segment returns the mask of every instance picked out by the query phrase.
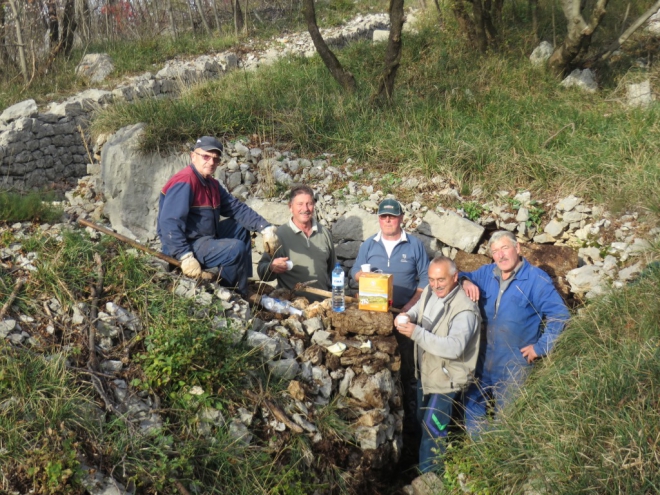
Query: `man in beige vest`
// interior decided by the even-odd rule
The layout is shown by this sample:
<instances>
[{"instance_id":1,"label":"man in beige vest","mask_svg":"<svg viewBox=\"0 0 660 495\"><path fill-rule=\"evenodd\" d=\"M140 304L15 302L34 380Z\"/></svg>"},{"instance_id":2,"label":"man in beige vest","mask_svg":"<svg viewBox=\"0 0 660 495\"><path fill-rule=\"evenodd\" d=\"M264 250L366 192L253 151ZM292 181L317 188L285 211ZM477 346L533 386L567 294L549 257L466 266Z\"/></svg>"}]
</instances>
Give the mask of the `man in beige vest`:
<instances>
[{"instance_id":1,"label":"man in beige vest","mask_svg":"<svg viewBox=\"0 0 660 495\"><path fill-rule=\"evenodd\" d=\"M436 448L444 452L443 438L447 436L447 429L452 416L457 396L472 380L479 349L481 315L477 305L466 295L458 284L458 271L453 261L443 256L436 256L430 263L428 271L429 284L423 291L419 300L411 310L398 316L395 322L397 330L415 343L416 375L418 379L418 419L422 427L422 437L419 453L419 468L422 473L429 471L433 466L434 455L432 449ZM436 460L442 470L442 458Z\"/></svg>"}]
</instances>

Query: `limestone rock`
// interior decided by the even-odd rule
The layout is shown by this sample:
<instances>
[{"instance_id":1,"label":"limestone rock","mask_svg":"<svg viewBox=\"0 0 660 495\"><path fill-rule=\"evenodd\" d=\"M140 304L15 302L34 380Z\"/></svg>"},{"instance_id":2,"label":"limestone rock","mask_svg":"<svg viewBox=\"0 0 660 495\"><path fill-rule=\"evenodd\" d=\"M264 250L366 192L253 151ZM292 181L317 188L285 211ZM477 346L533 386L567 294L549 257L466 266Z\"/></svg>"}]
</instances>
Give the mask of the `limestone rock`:
<instances>
[{"instance_id":1,"label":"limestone rock","mask_svg":"<svg viewBox=\"0 0 660 495\"><path fill-rule=\"evenodd\" d=\"M360 374L355 377L348 388L348 391L351 396L364 404L373 408L381 409L385 408L394 391L394 382L391 373L387 370L383 370L373 375Z\"/></svg>"},{"instance_id":2,"label":"limestone rock","mask_svg":"<svg viewBox=\"0 0 660 495\"><path fill-rule=\"evenodd\" d=\"M649 106L653 103L653 94L651 89L650 80L647 80L640 83L627 85L627 101L626 103L628 107L633 108L638 107L645 108Z\"/></svg>"},{"instance_id":3,"label":"limestone rock","mask_svg":"<svg viewBox=\"0 0 660 495\"><path fill-rule=\"evenodd\" d=\"M332 325L334 330L341 335L352 333L363 335L390 335L393 330L393 318L392 313L359 310L356 304L347 307L343 313L333 313L332 318Z\"/></svg>"},{"instance_id":4,"label":"limestone rock","mask_svg":"<svg viewBox=\"0 0 660 495\"><path fill-rule=\"evenodd\" d=\"M35 100L29 99L15 104L5 109L0 116L0 125L6 124L18 119L36 117L38 113L38 109Z\"/></svg>"},{"instance_id":5,"label":"limestone rock","mask_svg":"<svg viewBox=\"0 0 660 495\"><path fill-rule=\"evenodd\" d=\"M444 486L441 479L433 472L428 472L414 479L412 482L413 491L414 495L433 495L444 492Z\"/></svg>"},{"instance_id":6,"label":"limestone rock","mask_svg":"<svg viewBox=\"0 0 660 495\"><path fill-rule=\"evenodd\" d=\"M275 361L269 361L268 366L270 371L273 375L282 379L283 380L291 380L296 377L300 369L298 362L294 359L283 359Z\"/></svg>"},{"instance_id":7,"label":"limestone rock","mask_svg":"<svg viewBox=\"0 0 660 495\"><path fill-rule=\"evenodd\" d=\"M598 87L594 77L593 72L589 69L579 70L581 69L574 69L560 84L564 87L576 87L584 91L593 93L597 91Z\"/></svg>"},{"instance_id":8,"label":"limestone rock","mask_svg":"<svg viewBox=\"0 0 660 495\"><path fill-rule=\"evenodd\" d=\"M530 56L530 62L535 66L540 66L546 63L552 54L554 49L552 44L547 41L542 41L539 46L535 48Z\"/></svg>"},{"instance_id":9,"label":"limestone rock","mask_svg":"<svg viewBox=\"0 0 660 495\"><path fill-rule=\"evenodd\" d=\"M453 213L446 213L441 216L433 211L428 211L425 215L422 222L416 229L422 233L433 236L441 241L445 244L470 253L474 251L480 240L485 230L482 226L459 216Z\"/></svg>"},{"instance_id":10,"label":"limestone rock","mask_svg":"<svg viewBox=\"0 0 660 495\"><path fill-rule=\"evenodd\" d=\"M383 30L377 29L373 31L373 42L387 42L389 38L389 35L390 31L388 30Z\"/></svg>"},{"instance_id":11,"label":"limestone rock","mask_svg":"<svg viewBox=\"0 0 660 495\"><path fill-rule=\"evenodd\" d=\"M288 223L291 216L291 213L287 204L276 202L263 200L254 198L250 198L246 202L247 205L258 213L270 223L276 225L282 225Z\"/></svg>"},{"instance_id":12,"label":"limestone rock","mask_svg":"<svg viewBox=\"0 0 660 495\"><path fill-rule=\"evenodd\" d=\"M93 83L102 82L114 69L111 57L105 53L99 54L86 54L75 69L77 77L83 77L88 79Z\"/></svg>"},{"instance_id":13,"label":"limestone rock","mask_svg":"<svg viewBox=\"0 0 660 495\"><path fill-rule=\"evenodd\" d=\"M340 217L332 228L333 241L338 242L342 240L346 240L363 241L369 237L376 234L379 230L379 225L377 215L369 213L355 205L351 210L350 210L342 217Z\"/></svg>"},{"instance_id":14,"label":"limestone rock","mask_svg":"<svg viewBox=\"0 0 660 495\"><path fill-rule=\"evenodd\" d=\"M104 212L117 232L132 238L151 239L156 237L156 224L158 212L158 203L160 191L170 177L175 173L185 167L189 159L188 154L179 154L165 158L156 153L144 155L138 151L139 141L143 133L144 124L136 124L121 129L114 134L103 147L101 160L102 166L103 191L106 201Z\"/></svg>"},{"instance_id":15,"label":"limestone rock","mask_svg":"<svg viewBox=\"0 0 660 495\"><path fill-rule=\"evenodd\" d=\"M560 236L567 226L567 223L556 220L558 219L553 219L544 227L544 232L549 235L556 238Z\"/></svg>"},{"instance_id":16,"label":"limestone rock","mask_svg":"<svg viewBox=\"0 0 660 495\"><path fill-rule=\"evenodd\" d=\"M566 279L570 284L572 292L577 293L585 293L590 291L597 287L601 286L604 280L603 277L602 268L594 265L585 265L568 272Z\"/></svg>"}]
</instances>

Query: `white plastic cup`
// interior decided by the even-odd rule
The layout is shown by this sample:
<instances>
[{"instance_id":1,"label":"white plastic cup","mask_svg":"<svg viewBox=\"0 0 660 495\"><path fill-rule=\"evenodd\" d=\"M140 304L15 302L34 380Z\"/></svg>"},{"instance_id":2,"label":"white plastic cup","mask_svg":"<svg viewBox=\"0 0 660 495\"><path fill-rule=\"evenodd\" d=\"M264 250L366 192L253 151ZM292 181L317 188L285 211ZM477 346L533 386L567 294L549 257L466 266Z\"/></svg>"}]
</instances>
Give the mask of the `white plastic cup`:
<instances>
[{"instance_id":1,"label":"white plastic cup","mask_svg":"<svg viewBox=\"0 0 660 495\"><path fill-rule=\"evenodd\" d=\"M369 264L362 264L361 267L361 271L364 272L371 272L371 265Z\"/></svg>"},{"instance_id":2,"label":"white plastic cup","mask_svg":"<svg viewBox=\"0 0 660 495\"><path fill-rule=\"evenodd\" d=\"M408 315L399 315L396 317L397 323L398 325L402 325L406 324L410 322L410 319Z\"/></svg>"},{"instance_id":3,"label":"white plastic cup","mask_svg":"<svg viewBox=\"0 0 660 495\"><path fill-rule=\"evenodd\" d=\"M287 260L286 263L286 267L287 271L288 271L292 270L293 266L293 262L291 260Z\"/></svg>"}]
</instances>

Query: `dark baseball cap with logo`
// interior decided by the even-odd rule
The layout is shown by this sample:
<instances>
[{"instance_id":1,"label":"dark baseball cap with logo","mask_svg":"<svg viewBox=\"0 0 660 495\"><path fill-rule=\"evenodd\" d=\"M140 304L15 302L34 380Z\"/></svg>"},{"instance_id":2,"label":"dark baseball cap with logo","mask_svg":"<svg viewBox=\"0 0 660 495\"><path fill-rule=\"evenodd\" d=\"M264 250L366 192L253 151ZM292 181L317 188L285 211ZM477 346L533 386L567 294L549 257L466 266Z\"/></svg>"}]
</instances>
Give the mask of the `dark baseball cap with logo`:
<instances>
[{"instance_id":1,"label":"dark baseball cap with logo","mask_svg":"<svg viewBox=\"0 0 660 495\"><path fill-rule=\"evenodd\" d=\"M197 140L193 148L193 149L201 149L205 151L217 151L221 154L223 150L223 146L221 142L215 138L210 136L203 136Z\"/></svg>"},{"instance_id":2,"label":"dark baseball cap with logo","mask_svg":"<svg viewBox=\"0 0 660 495\"><path fill-rule=\"evenodd\" d=\"M393 199L385 199L379 204L378 211L378 216L384 215L388 215L399 216L403 213L402 209L401 204L397 201Z\"/></svg>"}]
</instances>

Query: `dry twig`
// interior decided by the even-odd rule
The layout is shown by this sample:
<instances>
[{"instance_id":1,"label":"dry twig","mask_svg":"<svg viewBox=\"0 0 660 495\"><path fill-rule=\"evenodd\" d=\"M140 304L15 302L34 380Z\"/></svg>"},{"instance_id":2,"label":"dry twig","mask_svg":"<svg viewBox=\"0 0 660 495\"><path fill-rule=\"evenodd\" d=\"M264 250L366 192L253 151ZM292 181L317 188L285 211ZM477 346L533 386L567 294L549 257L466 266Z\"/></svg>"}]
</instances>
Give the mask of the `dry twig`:
<instances>
[{"instance_id":1,"label":"dry twig","mask_svg":"<svg viewBox=\"0 0 660 495\"><path fill-rule=\"evenodd\" d=\"M0 320L2 320L9 309L13 303L22 287L25 284L26 280L25 278L19 278L16 282L13 290L6 302L0 310Z\"/></svg>"},{"instance_id":2,"label":"dry twig","mask_svg":"<svg viewBox=\"0 0 660 495\"><path fill-rule=\"evenodd\" d=\"M97 283L92 289L92 293L93 297L90 315L89 336L89 340L88 344L89 348L89 353L88 368L95 371L98 371L98 361L95 348L96 329L96 325L98 314L98 309L99 299L103 291L103 276L104 278L101 256L95 252L94 257L97 267Z\"/></svg>"}]
</instances>

